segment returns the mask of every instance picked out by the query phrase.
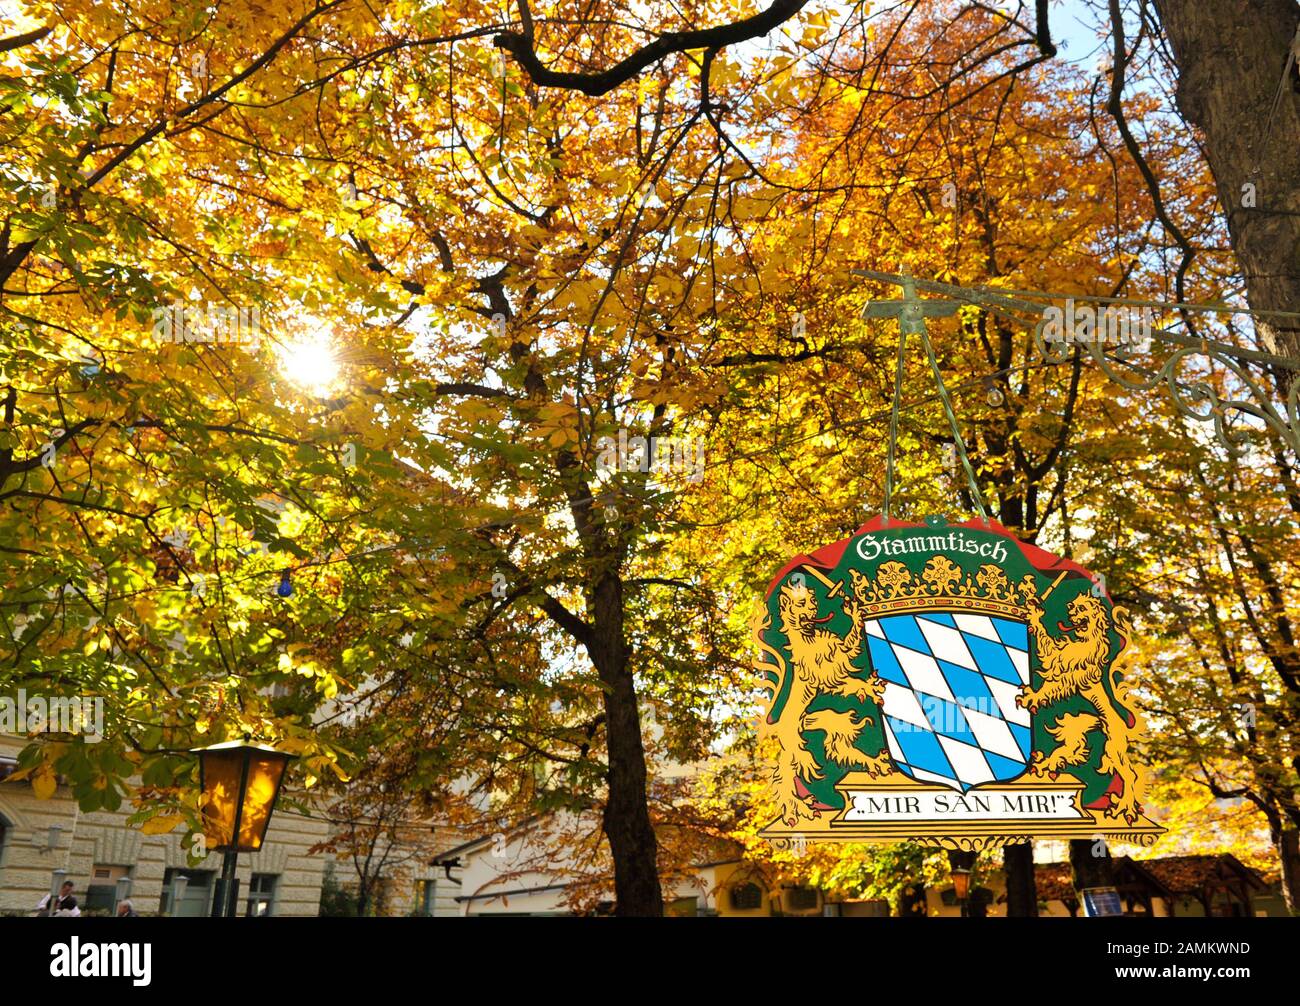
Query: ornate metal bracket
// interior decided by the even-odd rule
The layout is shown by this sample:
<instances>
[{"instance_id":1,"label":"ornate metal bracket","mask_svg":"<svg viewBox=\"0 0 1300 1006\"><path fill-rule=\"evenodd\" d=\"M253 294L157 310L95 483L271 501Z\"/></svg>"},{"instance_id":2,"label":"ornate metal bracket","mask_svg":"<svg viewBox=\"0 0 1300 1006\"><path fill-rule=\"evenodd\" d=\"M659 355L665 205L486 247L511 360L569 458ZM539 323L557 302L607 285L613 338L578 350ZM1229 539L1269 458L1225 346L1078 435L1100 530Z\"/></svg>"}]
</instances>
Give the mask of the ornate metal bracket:
<instances>
[{"instance_id":1,"label":"ornate metal bracket","mask_svg":"<svg viewBox=\"0 0 1300 1006\"><path fill-rule=\"evenodd\" d=\"M1169 354L1154 370L1139 365L1121 353L1107 353L1104 341L1055 342L1044 337L1041 320L1034 327L1035 348L1043 361L1053 365L1068 361L1075 346L1087 353L1109 379L1132 391L1149 391L1164 383L1178 414L1202 422L1212 422L1219 442L1233 455L1240 455L1250 436L1248 431L1230 429L1228 418L1232 413L1250 416L1268 425L1296 454L1300 456L1300 360L1251 350L1208 339L1200 339L1152 326L1151 337L1164 343ZM852 274L906 288L909 282L920 290L1017 318L1026 314L1041 318L1050 306L988 288L967 288L903 275L854 269ZM1202 381L1183 381L1178 376L1184 362L1194 359L1227 369L1246 392L1247 398L1223 398L1212 385ZM1278 404L1276 395L1245 368L1245 362L1267 365L1293 372L1284 402ZM1181 305L1162 305L1166 310L1175 310ZM869 305L863 316L874 315ZM933 305L936 301L917 301Z\"/></svg>"}]
</instances>

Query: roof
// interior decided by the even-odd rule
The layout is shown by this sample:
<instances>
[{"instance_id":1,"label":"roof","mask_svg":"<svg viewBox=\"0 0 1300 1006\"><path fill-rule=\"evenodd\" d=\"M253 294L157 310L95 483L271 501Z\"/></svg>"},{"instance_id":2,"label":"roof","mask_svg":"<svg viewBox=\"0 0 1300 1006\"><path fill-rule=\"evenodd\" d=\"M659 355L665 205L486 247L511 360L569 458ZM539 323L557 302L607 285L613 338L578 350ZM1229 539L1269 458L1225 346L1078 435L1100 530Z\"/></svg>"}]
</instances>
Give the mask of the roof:
<instances>
[{"instance_id":1,"label":"roof","mask_svg":"<svg viewBox=\"0 0 1300 1006\"><path fill-rule=\"evenodd\" d=\"M1260 875L1228 853L1172 856L1133 861L1129 856L1117 857L1113 860L1119 883L1135 880L1148 886L1160 896L1199 894L1209 887L1221 886L1225 882L1244 882L1261 890L1267 887ZM1069 900L1077 898L1070 863L1035 864L1035 878L1039 900Z\"/></svg>"},{"instance_id":2,"label":"roof","mask_svg":"<svg viewBox=\"0 0 1300 1006\"><path fill-rule=\"evenodd\" d=\"M1261 890L1267 886L1259 874L1230 854L1213 854L1171 856L1139 861L1133 864L1151 874L1165 887L1177 894L1199 894L1209 887L1221 886L1226 882L1244 882Z\"/></svg>"},{"instance_id":3,"label":"roof","mask_svg":"<svg viewBox=\"0 0 1300 1006\"><path fill-rule=\"evenodd\" d=\"M517 824L501 830L485 833L455 846L442 850L428 864L434 866L444 865L446 862L485 844L493 842L498 834L504 834L510 836L527 829L545 815L533 815L526 818Z\"/></svg>"}]
</instances>

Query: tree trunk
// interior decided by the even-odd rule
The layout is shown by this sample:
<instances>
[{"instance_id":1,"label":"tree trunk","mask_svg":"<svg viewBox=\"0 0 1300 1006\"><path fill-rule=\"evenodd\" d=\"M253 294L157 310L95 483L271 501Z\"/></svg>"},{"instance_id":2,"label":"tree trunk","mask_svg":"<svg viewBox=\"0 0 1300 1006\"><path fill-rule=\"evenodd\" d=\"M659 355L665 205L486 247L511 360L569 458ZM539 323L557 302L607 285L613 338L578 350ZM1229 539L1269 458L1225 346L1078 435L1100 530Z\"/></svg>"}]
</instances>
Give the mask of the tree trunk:
<instances>
[{"instance_id":1,"label":"tree trunk","mask_svg":"<svg viewBox=\"0 0 1300 1006\"><path fill-rule=\"evenodd\" d=\"M1300 95L1296 94L1294 68L1270 121L1269 117L1300 16L1300 6L1293 0L1154 0L1178 68L1177 105L1188 120L1204 131L1207 157L1227 219L1231 242L1246 281L1251 309L1293 311L1300 307L1300 143ZM1300 358L1300 324L1294 319L1261 318L1255 323L1269 351Z\"/></svg>"},{"instance_id":2,"label":"tree trunk","mask_svg":"<svg viewBox=\"0 0 1300 1006\"><path fill-rule=\"evenodd\" d=\"M1281 890L1289 913L1294 916L1300 916L1300 831L1284 828L1275 832L1275 843L1281 865Z\"/></svg>"},{"instance_id":3,"label":"tree trunk","mask_svg":"<svg viewBox=\"0 0 1300 1006\"><path fill-rule=\"evenodd\" d=\"M901 892L899 899L899 917L908 918L922 918L927 917L928 913L926 890L923 880L917 880L906 885Z\"/></svg>"},{"instance_id":4,"label":"tree trunk","mask_svg":"<svg viewBox=\"0 0 1300 1006\"><path fill-rule=\"evenodd\" d=\"M637 703L632 676L626 669L613 680L607 681L604 702L607 720L608 756L608 794L602 827L610 843L615 869L616 914L620 916L659 916L663 914L663 901L657 868L657 841L649 816L646 799L646 770Z\"/></svg>"},{"instance_id":5,"label":"tree trunk","mask_svg":"<svg viewBox=\"0 0 1300 1006\"><path fill-rule=\"evenodd\" d=\"M1003 846L1003 864L1006 883L1008 917L1036 917L1039 912L1033 861L1033 849L1031 841L1018 844Z\"/></svg>"},{"instance_id":6,"label":"tree trunk","mask_svg":"<svg viewBox=\"0 0 1300 1006\"><path fill-rule=\"evenodd\" d=\"M622 583L614 574L600 577L593 592L593 635L590 654L604 687L608 762L606 803L602 826L610 845L615 871L616 916L662 916L663 900L657 865L657 842L647 806L647 772L637 697L624 637Z\"/></svg>"},{"instance_id":7,"label":"tree trunk","mask_svg":"<svg viewBox=\"0 0 1300 1006\"><path fill-rule=\"evenodd\" d=\"M1031 842L1003 846L1003 865L1006 884L1008 917L1036 917L1038 913L1038 904ZM1024 529L1025 519L1023 502L1020 496L1013 494L1002 501L1000 509L1001 521L1005 526Z\"/></svg>"},{"instance_id":8,"label":"tree trunk","mask_svg":"<svg viewBox=\"0 0 1300 1006\"><path fill-rule=\"evenodd\" d=\"M1099 837L1086 839L1072 839L1069 844L1069 857L1072 869L1073 882L1076 892L1080 892L1079 901L1081 911L1084 903L1081 892L1087 888L1115 886L1114 866L1105 841Z\"/></svg>"}]
</instances>

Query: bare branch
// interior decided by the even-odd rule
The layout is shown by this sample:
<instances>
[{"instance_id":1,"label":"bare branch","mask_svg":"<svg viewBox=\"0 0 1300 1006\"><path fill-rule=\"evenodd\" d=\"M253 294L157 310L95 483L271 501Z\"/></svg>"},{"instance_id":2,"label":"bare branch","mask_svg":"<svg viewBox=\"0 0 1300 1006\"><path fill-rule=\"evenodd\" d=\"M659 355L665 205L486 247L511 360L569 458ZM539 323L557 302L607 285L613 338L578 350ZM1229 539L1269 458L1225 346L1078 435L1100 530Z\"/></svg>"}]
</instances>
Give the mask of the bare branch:
<instances>
[{"instance_id":1,"label":"bare branch","mask_svg":"<svg viewBox=\"0 0 1300 1006\"><path fill-rule=\"evenodd\" d=\"M793 17L807 4L809 0L776 0L764 11L736 22L703 29L666 32L604 71L587 73L550 70L542 64L535 49L532 17L525 0L519 0L523 32L506 31L495 36L494 45L512 54L536 85L580 91L590 96L600 96L614 89L670 55L696 49L717 49L763 36Z\"/></svg>"}]
</instances>

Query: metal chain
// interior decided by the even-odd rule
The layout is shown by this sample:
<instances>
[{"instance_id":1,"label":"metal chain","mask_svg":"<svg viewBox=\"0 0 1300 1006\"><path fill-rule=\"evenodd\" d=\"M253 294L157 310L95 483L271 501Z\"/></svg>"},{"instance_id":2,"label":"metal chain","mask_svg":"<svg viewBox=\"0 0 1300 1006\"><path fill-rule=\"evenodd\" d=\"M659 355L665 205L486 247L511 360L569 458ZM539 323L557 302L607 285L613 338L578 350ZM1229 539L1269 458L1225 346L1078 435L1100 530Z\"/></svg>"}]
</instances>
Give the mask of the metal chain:
<instances>
[{"instance_id":1,"label":"metal chain","mask_svg":"<svg viewBox=\"0 0 1300 1006\"><path fill-rule=\"evenodd\" d=\"M920 336L936 383L940 401L949 424L960 460L967 477L974 503L983 522L987 527L989 519L976 478L968 458L965 444L928 335L922 325Z\"/></svg>"},{"instance_id":2,"label":"metal chain","mask_svg":"<svg viewBox=\"0 0 1300 1006\"><path fill-rule=\"evenodd\" d=\"M891 514L891 504L894 488L898 417L904 370L906 340L909 334L917 335L921 340L937 386L938 396L953 435L957 452L968 480L973 501L985 526L989 523L988 517L974 472L971 466L947 389L943 381L928 335L925 323L927 305L918 299L914 282L909 267L903 266L900 279L904 296L900 302L886 302L887 311L899 319L900 333L888 443L882 523L888 525ZM878 316L869 311L867 316Z\"/></svg>"},{"instance_id":3,"label":"metal chain","mask_svg":"<svg viewBox=\"0 0 1300 1006\"><path fill-rule=\"evenodd\" d=\"M895 462L900 401L904 371L905 351L907 336L907 326L901 326L897 357L895 381L890 421L883 506L882 523L888 526L891 514L891 500L894 488Z\"/></svg>"}]
</instances>

